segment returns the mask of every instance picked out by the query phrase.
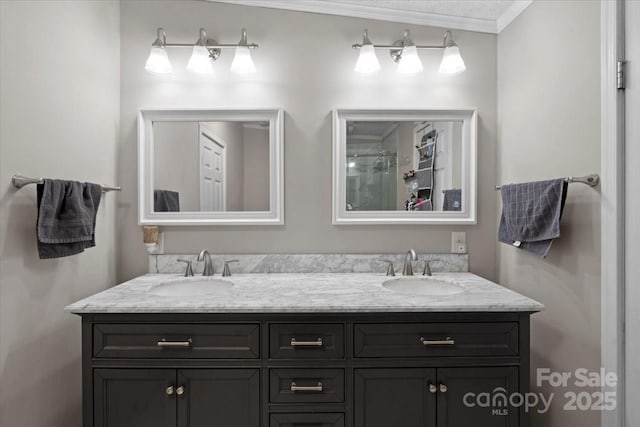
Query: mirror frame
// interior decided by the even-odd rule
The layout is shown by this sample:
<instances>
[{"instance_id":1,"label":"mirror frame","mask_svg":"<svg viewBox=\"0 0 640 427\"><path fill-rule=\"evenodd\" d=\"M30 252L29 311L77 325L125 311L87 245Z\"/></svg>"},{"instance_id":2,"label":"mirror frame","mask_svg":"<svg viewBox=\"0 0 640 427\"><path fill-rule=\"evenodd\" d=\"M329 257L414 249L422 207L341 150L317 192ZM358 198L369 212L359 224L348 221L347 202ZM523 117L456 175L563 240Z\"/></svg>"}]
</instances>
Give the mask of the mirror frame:
<instances>
[{"instance_id":1,"label":"mirror frame","mask_svg":"<svg viewBox=\"0 0 640 427\"><path fill-rule=\"evenodd\" d=\"M284 225L284 112L280 107L269 109L142 109L138 115L138 205L140 225L160 225L181 226L206 225ZM270 182L269 211L196 212L165 212L157 213L153 211L154 167L153 121L172 122L241 121L268 121L270 126L269 131L269 178Z\"/></svg>"},{"instance_id":2,"label":"mirror frame","mask_svg":"<svg viewBox=\"0 0 640 427\"><path fill-rule=\"evenodd\" d=\"M437 224L446 225L477 224L477 110L473 108L440 108L406 109L333 108L333 174L332 188L333 197L332 220L334 225L352 224ZM395 121L446 120L463 121L462 161L463 205L463 211L422 211L418 212L400 211L346 211L346 168L345 163L346 155L347 121Z\"/></svg>"}]
</instances>

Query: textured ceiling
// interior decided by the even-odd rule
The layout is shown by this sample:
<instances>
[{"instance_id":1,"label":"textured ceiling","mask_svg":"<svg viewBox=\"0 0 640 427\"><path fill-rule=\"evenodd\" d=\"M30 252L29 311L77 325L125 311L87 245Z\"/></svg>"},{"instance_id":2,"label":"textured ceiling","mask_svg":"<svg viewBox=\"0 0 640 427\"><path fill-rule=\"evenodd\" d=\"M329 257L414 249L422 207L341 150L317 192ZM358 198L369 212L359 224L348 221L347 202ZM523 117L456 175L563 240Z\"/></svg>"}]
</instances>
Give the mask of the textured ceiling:
<instances>
[{"instance_id":1,"label":"textured ceiling","mask_svg":"<svg viewBox=\"0 0 640 427\"><path fill-rule=\"evenodd\" d=\"M512 4L514 0L323 0L327 3L338 3L395 10L437 14L438 15L493 20L498 19Z\"/></svg>"}]
</instances>

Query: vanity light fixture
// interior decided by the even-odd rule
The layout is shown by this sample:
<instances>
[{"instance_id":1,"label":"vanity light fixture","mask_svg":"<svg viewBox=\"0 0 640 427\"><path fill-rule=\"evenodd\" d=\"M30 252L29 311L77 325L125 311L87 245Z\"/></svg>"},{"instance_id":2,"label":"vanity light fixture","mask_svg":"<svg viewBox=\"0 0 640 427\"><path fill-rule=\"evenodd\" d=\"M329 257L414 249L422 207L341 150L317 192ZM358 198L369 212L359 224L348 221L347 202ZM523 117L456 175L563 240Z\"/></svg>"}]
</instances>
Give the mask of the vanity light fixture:
<instances>
[{"instance_id":1,"label":"vanity light fixture","mask_svg":"<svg viewBox=\"0 0 640 427\"><path fill-rule=\"evenodd\" d=\"M466 68L457 45L452 39L450 31L446 31L444 37L444 42L445 46L441 63L439 68L439 72L446 75L455 75L464 72Z\"/></svg>"},{"instance_id":2,"label":"vanity light fixture","mask_svg":"<svg viewBox=\"0 0 640 427\"><path fill-rule=\"evenodd\" d=\"M169 60L167 52L165 47L166 43L166 34L162 28L158 28L157 33L157 38L152 45L151 51L145 65L145 70L151 73L158 74L166 74L172 72L172 66Z\"/></svg>"},{"instance_id":3,"label":"vanity light fixture","mask_svg":"<svg viewBox=\"0 0 640 427\"><path fill-rule=\"evenodd\" d=\"M375 54L375 49L381 49L388 50L393 61L398 64L397 72L403 74L411 74L423 71L423 66L418 53L419 50L443 50L443 57L439 68L439 72L446 75L453 75L461 73L466 69L458 47L456 43L454 42L450 31L445 31L442 45L415 45L410 36L409 30L405 30L403 38L397 41L392 45L376 45L372 44L368 37L368 32L365 30L362 44L354 44L352 48L361 51L355 68L355 72L367 74L376 72L381 69Z\"/></svg>"},{"instance_id":4,"label":"vanity light fixture","mask_svg":"<svg viewBox=\"0 0 640 427\"><path fill-rule=\"evenodd\" d=\"M402 49L400 53L396 54L398 58L398 63L397 72L403 74L415 74L423 71L423 66L418 54L417 48L414 42L410 39L409 30L405 30L401 43Z\"/></svg>"},{"instance_id":5,"label":"vanity light fixture","mask_svg":"<svg viewBox=\"0 0 640 427\"><path fill-rule=\"evenodd\" d=\"M241 34L241 38L235 50L235 56L231 66L231 71L237 74L246 74L255 73L256 69L251 57L249 46L247 42L247 34L246 30L242 29Z\"/></svg>"},{"instance_id":6,"label":"vanity light fixture","mask_svg":"<svg viewBox=\"0 0 640 427\"><path fill-rule=\"evenodd\" d=\"M378 59L376 55L374 46L368 36L368 32L365 28L363 38L363 42L359 50L359 56L355 66L355 71L364 74L371 74L380 71L381 67Z\"/></svg>"},{"instance_id":7,"label":"vanity light fixture","mask_svg":"<svg viewBox=\"0 0 640 427\"><path fill-rule=\"evenodd\" d=\"M186 69L197 74L213 74L212 62L210 59L210 54L212 59L215 53L211 54L207 46L209 43L206 32L203 28L200 28L199 33L199 37L198 39L193 47L192 54L187 64ZM214 44L213 40L211 44Z\"/></svg>"},{"instance_id":8,"label":"vanity light fixture","mask_svg":"<svg viewBox=\"0 0 640 427\"><path fill-rule=\"evenodd\" d=\"M235 56L231 68L232 72L240 74L255 73L255 66L252 60L250 50L258 48L257 44L247 42L247 32L243 28L241 40L236 44L219 44L214 39L208 38L205 30L200 27L198 40L194 43L167 43L164 28L157 28L157 38L152 45L150 54L144 67L149 73L164 74L171 73L173 70L167 52L166 47L175 47L192 48L192 54L187 64L187 70L199 74L209 75L213 73L213 62L219 58L222 49L235 49Z\"/></svg>"}]
</instances>

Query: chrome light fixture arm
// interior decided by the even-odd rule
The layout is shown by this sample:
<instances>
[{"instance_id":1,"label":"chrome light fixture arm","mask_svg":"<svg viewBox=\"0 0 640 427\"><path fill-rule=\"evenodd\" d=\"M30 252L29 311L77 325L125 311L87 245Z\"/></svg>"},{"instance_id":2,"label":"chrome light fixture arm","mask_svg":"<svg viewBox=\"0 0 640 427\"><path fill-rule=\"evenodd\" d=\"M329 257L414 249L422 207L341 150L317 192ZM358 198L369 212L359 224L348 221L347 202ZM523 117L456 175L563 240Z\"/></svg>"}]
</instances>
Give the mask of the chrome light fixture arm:
<instances>
[{"instance_id":1,"label":"chrome light fixture arm","mask_svg":"<svg viewBox=\"0 0 640 427\"><path fill-rule=\"evenodd\" d=\"M363 43L357 43L352 45L352 48L358 50L365 44L372 44L375 49L390 50L397 50L407 46L414 45L419 50L441 50L447 47L447 37L451 43L452 42L450 30L445 31L444 40L443 45L415 45L410 38L410 30L405 30L403 34L403 38L390 45L373 44L369 41L367 31L365 30Z\"/></svg>"},{"instance_id":2,"label":"chrome light fixture arm","mask_svg":"<svg viewBox=\"0 0 640 427\"><path fill-rule=\"evenodd\" d=\"M260 46L255 43L247 43L247 33L245 29L242 29L242 38L239 43L231 44L223 44L219 43L214 39L207 37L206 29L200 27L200 37L196 43L166 43L166 34L162 28L158 28L158 38L154 44L155 45L160 39L160 35L162 35L162 45L166 47L192 47L196 45L200 45L205 46L209 49L231 49L240 46L248 47L250 49L256 49Z\"/></svg>"},{"instance_id":3,"label":"chrome light fixture arm","mask_svg":"<svg viewBox=\"0 0 640 427\"><path fill-rule=\"evenodd\" d=\"M242 29L242 37L239 43L231 44L223 44L219 43L214 39L207 37L206 29L202 28L199 29L199 39L194 43L168 43L166 39L166 32L161 26L157 30L157 37L152 46L158 47L192 48L195 46L204 46L208 50L210 58L214 61L219 58L222 49L234 49L240 46L246 47L250 49L256 49L260 46L255 43L247 43L247 33L245 29Z\"/></svg>"},{"instance_id":4,"label":"chrome light fixture arm","mask_svg":"<svg viewBox=\"0 0 640 427\"><path fill-rule=\"evenodd\" d=\"M413 46L418 50L443 50L449 47L458 45L453 40L451 32L448 29L443 36L443 43L440 45L416 45L410 37L410 31L405 29L402 39L398 40L391 45L385 45L373 44L369 39L367 30L364 30L363 44L357 43L352 45L352 48L357 50L361 49L364 45L372 45L375 49L388 50L393 61L397 63L400 61L404 47Z\"/></svg>"}]
</instances>

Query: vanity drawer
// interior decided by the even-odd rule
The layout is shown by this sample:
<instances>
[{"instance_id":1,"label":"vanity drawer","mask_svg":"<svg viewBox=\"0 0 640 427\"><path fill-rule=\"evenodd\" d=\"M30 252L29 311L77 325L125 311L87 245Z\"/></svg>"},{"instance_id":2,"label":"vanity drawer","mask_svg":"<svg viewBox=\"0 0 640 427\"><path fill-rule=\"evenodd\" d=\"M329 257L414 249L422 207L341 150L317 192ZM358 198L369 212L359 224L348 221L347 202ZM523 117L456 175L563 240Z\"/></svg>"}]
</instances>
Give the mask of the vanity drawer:
<instances>
[{"instance_id":1,"label":"vanity drawer","mask_svg":"<svg viewBox=\"0 0 640 427\"><path fill-rule=\"evenodd\" d=\"M259 359L259 344L260 328L259 324L95 324L93 331L93 356L99 358L197 358L220 359Z\"/></svg>"},{"instance_id":2,"label":"vanity drawer","mask_svg":"<svg viewBox=\"0 0 640 427\"><path fill-rule=\"evenodd\" d=\"M492 323L448 323L354 324L354 358L407 357L472 356L518 356L518 322L498 322Z\"/></svg>"},{"instance_id":3,"label":"vanity drawer","mask_svg":"<svg viewBox=\"0 0 640 427\"><path fill-rule=\"evenodd\" d=\"M272 359L343 359L345 354L344 347L344 324L336 323L338 324L270 324L270 335L269 354Z\"/></svg>"},{"instance_id":4,"label":"vanity drawer","mask_svg":"<svg viewBox=\"0 0 640 427\"><path fill-rule=\"evenodd\" d=\"M340 413L302 413L300 414L271 414L270 416L269 427L344 427L344 414Z\"/></svg>"},{"instance_id":5,"label":"vanity drawer","mask_svg":"<svg viewBox=\"0 0 640 427\"><path fill-rule=\"evenodd\" d=\"M270 369L270 403L340 403L344 402L344 369Z\"/></svg>"}]
</instances>

